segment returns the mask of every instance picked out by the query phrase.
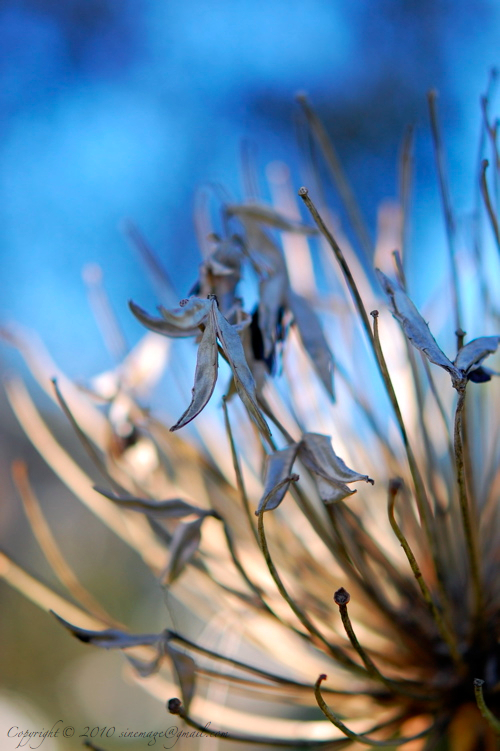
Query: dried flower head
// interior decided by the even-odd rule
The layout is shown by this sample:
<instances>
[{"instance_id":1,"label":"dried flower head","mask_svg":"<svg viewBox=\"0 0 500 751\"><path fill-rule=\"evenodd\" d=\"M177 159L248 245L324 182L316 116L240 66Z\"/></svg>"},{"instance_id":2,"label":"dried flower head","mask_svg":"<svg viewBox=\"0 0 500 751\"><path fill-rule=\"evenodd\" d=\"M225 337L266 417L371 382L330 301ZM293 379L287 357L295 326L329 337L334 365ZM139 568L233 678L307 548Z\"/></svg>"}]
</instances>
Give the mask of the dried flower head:
<instances>
[{"instance_id":1,"label":"dried flower head","mask_svg":"<svg viewBox=\"0 0 500 751\"><path fill-rule=\"evenodd\" d=\"M44 425L20 382L8 385L10 400L28 435L69 487L144 559L165 590L196 618L185 618L182 629L133 636L113 620L77 582L49 533L23 467L16 465L15 479L43 550L81 608L34 587L28 575L6 560L1 575L44 607L54 609L63 625L82 642L124 651L137 680L193 729L265 746L332 749L367 746L469 751L496 748L500 722L500 639L498 386L488 365L499 345L498 262L490 241L500 247L496 206L490 192L486 162L480 166L481 196L470 246L460 248L446 178L434 93L429 103L448 241L449 279L428 302L425 318L412 301L407 276L408 189L412 165L411 133L402 148L400 204L392 214L392 234L400 232L397 252L380 235L373 249L358 207L322 123L304 97L299 98L306 128L325 159L345 205L360 254L356 254L321 198L320 180L311 161L311 188L297 191L310 219L303 223L289 182L274 170L275 207L254 199L222 206L220 234L214 232L209 214L196 217L208 237L196 284L178 307L160 307L158 318L131 302L130 308L140 323L163 337L190 339L197 352L195 366L186 344L181 351L195 377L190 401L176 408L170 432L139 403L158 376L142 366L159 340L148 333L137 357L129 356L107 382L114 386L103 395L101 377L84 393L59 375L53 391L45 378L53 367L29 338L16 334L16 341L40 381L61 405L108 485L99 489L73 465ZM497 181L500 162L485 100L481 151L492 149ZM113 451L118 403L131 440ZM259 302L249 310L242 299L254 284ZM222 700L216 690L222 683L229 688Z\"/></svg>"}]
</instances>

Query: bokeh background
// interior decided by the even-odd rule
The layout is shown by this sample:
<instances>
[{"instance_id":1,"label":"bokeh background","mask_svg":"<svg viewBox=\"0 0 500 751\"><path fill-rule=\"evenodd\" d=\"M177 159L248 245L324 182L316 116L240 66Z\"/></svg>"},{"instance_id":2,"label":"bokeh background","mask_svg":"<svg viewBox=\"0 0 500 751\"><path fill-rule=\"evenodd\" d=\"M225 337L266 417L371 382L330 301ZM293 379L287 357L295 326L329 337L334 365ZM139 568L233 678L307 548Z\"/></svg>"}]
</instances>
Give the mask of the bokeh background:
<instances>
[{"instance_id":1,"label":"bokeh background","mask_svg":"<svg viewBox=\"0 0 500 751\"><path fill-rule=\"evenodd\" d=\"M499 63L500 4L492 1L380 0L267 0L264 4L242 0L1 0L0 15L0 323L17 322L38 332L58 364L72 377L83 381L113 365L92 314L82 272L89 262L101 265L108 294L129 344L136 343L142 332L125 305L132 298L151 311L158 300L120 226L125 218L135 222L170 272L180 298L188 292L200 259L192 216L196 188L216 181L239 199L241 143L251 143L262 176L269 161L287 161L297 188L301 185L300 156L295 134L295 92L305 90L328 127L373 233L379 204L397 194L397 160L404 128L416 125L416 164L411 245L428 282L439 281L440 269L432 264L435 245L445 239L428 127L426 91L437 88L454 204L460 218L470 215L480 119L479 103L491 66ZM1 582L1 642L0 749L16 748L3 731L12 725L47 729L60 717L72 725L100 724L162 724L165 712L120 680L120 655L90 654L33 606ZM146 571L71 498L27 443L1 396L0 542L9 555L48 584L53 580L33 539L10 480L10 462L20 455L27 460L43 505L63 547L86 582L120 620L150 631L163 628L163 604ZM6 344L1 350L1 373L25 372L18 354ZM65 444L77 451L76 443L45 402L40 402ZM44 749L69 751L80 746L78 741L46 742ZM143 748L143 744L123 743L123 748Z\"/></svg>"}]
</instances>

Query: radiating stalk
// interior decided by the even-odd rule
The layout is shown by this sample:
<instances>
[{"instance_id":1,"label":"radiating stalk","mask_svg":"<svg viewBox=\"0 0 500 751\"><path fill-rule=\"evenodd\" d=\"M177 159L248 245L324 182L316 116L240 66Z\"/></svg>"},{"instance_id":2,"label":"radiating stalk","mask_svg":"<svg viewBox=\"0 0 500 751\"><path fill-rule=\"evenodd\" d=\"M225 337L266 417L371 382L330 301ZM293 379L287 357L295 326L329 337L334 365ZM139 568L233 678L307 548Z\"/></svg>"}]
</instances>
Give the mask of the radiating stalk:
<instances>
[{"instance_id":1,"label":"radiating stalk","mask_svg":"<svg viewBox=\"0 0 500 751\"><path fill-rule=\"evenodd\" d=\"M455 414L454 429L454 444L456 472L459 495L459 502L471 572L476 628L482 622L484 615L480 567L480 559L478 545L478 536L477 523L472 519L465 478L464 456L462 434L462 425L466 391L466 386L457 388L458 398Z\"/></svg>"},{"instance_id":2,"label":"radiating stalk","mask_svg":"<svg viewBox=\"0 0 500 751\"><path fill-rule=\"evenodd\" d=\"M365 745L382 748L402 746L411 741L424 737L434 728L434 724L428 728L413 736L407 737L401 737L396 739L378 740L372 739L363 734L358 734L349 729L340 719L339 717L332 712L325 702L322 696L320 687L323 680L328 677L322 673L319 677L315 685L315 695L318 705L327 719L339 729L345 735L352 740Z\"/></svg>"}]
</instances>

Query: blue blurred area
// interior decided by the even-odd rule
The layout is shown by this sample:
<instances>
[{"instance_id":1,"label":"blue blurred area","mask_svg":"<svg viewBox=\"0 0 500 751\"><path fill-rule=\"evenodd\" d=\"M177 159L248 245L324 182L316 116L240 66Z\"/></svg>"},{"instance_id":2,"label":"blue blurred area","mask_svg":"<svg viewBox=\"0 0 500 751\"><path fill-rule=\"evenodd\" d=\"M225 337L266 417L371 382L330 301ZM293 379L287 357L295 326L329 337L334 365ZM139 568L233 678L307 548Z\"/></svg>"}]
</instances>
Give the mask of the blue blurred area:
<instances>
[{"instance_id":1,"label":"blue blurred area","mask_svg":"<svg viewBox=\"0 0 500 751\"><path fill-rule=\"evenodd\" d=\"M152 310L157 301L138 262L117 227L125 216L135 221L169 269L181 296L189 289L199 260L192 220L193 197L196 186L215 179L238 195L240 143L246 137L257 144L262 165L273 158L289 161L299 181L299 162L293 123L295 91L306 90L328 126L372 228L380 200L396 195L398 145L407 122L418 124L415 243L424 250L432 232L443 233L428 133L425 94L430 87L438 87L454 199L459 210L468 209L480 118L479 95L484 91L489 67L497 63L500 7L496 2L381 1L269 0L264 4L239 0L175 2L168 0L4 0L0 4L0 220L1 322L16 320L39 331L57 360L72 376L86 376L109 365L109 359L93 321L81 276L82 267L92 260L102 265L112 302L132 344L141 331L125 305L130 297Z\"/></svg>"}]
</instances>

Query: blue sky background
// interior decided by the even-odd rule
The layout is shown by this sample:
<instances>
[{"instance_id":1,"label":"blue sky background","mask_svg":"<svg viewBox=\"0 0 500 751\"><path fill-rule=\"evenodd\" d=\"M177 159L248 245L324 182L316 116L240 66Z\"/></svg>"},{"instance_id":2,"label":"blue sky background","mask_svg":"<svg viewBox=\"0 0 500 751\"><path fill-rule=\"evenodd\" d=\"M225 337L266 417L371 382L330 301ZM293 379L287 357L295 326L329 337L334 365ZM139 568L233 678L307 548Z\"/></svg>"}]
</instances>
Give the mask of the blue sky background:
<instances>
[{"instance_id":1,"label":"blue sky background","mask_svg":"<svg viewBox=\"0 0 500 751\"><path fill-rule=\"evenodd\" d=\"M398 149L405 126L412 121L418 126L414 243L424 259L430 236L443 237L427 122L426 91L433 86L440 90L440 110L445 131L453 196L458 211L469 211L479 120L479 95L484 92L489 68L499 62L500 4L492 2L454 2L377 0L269 0L265 2L186 0L1 0L0 7L0 269L2 284L0 321L19 321L39 331L58 362L74 376L85 377L111 364L91 314L81 276L83 266L92 260L102 265L113 304L132 344L142 332L125 305L130 297L152 311L157 301L137 260L117 227L126 216L139 226L176 280L181 297L189 290L199 260L192 217L195 187L215 179L238 195L240 144L245 137L257 145L261 167L274 158L288 160L299 187L299 161L293 124L295 92L306 89L329 128L373 230L378 202L396 193Z\"/></svg>"}]
</instances>

